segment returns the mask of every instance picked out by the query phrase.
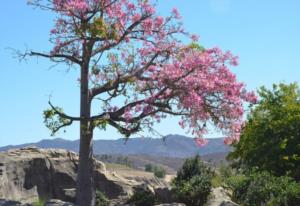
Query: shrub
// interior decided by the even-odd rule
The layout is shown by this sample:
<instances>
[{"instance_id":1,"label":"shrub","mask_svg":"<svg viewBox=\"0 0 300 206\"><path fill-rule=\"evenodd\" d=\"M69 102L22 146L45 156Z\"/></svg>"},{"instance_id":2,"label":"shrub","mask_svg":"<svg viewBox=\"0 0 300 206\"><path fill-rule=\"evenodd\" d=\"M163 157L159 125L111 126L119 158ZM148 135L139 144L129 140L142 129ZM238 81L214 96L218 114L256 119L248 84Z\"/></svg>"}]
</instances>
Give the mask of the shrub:
<instances>
[{"instance_id":1,"label":"shrub","mask_svg":"<svg viewBox=\"0 0 300 206\"><path fill-rule=\"evenodd\" d=\"M109 206L109 200L104 193L98 190L96 192L96 204L94 205L99 206Z\"/></svg>"},{"instance_id":2,"label":"shrub","mask_svg":"<svg viewBox=\"0 0 300 206\"><path fill-rule=\"evenodd\" d=\"M213 173L211 169L201 161L200 157L198 155L193 158L187 159L180 170L178 171L177 176L172 183L172 190L179 202L185 203L190 206L201 206L206 203L212 188L212 181Z\"/></svg>"},{"instance_id":3,"label":"shrub","mask_svg":"<svg viewBox=\"0 0 300 206\"><path fill-rule=\"evenodd\" d=\"M155 167L154 170L154 175L159 178L164 178L166 176L166 172L164 168L162 167Z\"/></svg>"},{"instance_id":4,"label":"shrub","mask_svg":"<svg viewBox=\"0 0 300 206\"><path fill-rule=\"evenodd\" d=\"M146 164L145 167L145 171L148 172L153 172L153 168L152 164Z\"/></svg>"},{"instance_id":5,"label":"shrub","mask_svg":"<svg viewBox=\"0 0 300 206\"><path fill-rule=\"evenodd\" d=\"M164 178L166 174L166 172L164 168L162 167L154 166L151 164L146 164L145 167L145 171L149 172L153 172L156 177L160 178Z\"/></svg>"},{"instance_id":6,"label":"shrub","mask_svg":"<svg viewBox=\"0 0 300 206\"><path fill-rule=\"evenodd\" d=\"M131 205L131 204L135 206L152 206L156 204L159 204L159 202L155 195L150 192L146 191L136 191L130 199L129 199L127 203Z\"/></svg>"},{"instance_id":7,"label":"shrub","mask_svg":"<svg viewBox=\"0 0 300 206\"><path fill-rule=\"evenodd\" d=\"M227 182L228 186L232 189L233 193L233 197L234 201L246 206L260 205L265 206L300 206L300 184L296 182L291 178L286 176L278 177L273 176L267 172L261 172L259 173L255 172L248 175L239 175L228 178Z\"/></svg>"},{"instance_id":8,"label":"shrub","mask_svg":"<svg viewBox=\"0 0 300 206\"><path fill-rule=\"evenodd\" d=\"M200 206L205 204L211 191L212 184L211 183L211 179L205 175L198 175L191 178L191 179L187 181L183 181L176 185L173 190L175 193L178 200L191 206Z\"/></svg>"}]
</instances>

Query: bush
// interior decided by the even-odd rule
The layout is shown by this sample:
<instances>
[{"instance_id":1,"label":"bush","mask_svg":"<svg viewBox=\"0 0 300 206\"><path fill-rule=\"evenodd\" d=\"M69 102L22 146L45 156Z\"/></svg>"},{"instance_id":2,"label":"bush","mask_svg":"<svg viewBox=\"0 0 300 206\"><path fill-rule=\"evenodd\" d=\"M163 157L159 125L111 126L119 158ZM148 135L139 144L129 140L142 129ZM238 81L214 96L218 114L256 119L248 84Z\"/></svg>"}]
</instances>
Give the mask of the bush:
<instances>
[{"instance_id":1,"label":"bush","mask_svg":"<svg viewBox=\"0 0 300 206\"><path fill-rule=\"evenodd\" d=\"M94 205L99 206L109 206L109 200L104 193L98 190L96 192L96 204Z\"/></svg>"},{"instance_id":2,"label":"bush","mask_svg":"<svg viewBox=\"0 0 300 206\"><path fill-rule=\"evenodd\" d=\"M164 168L162 167L155 167L154 170L154 175L159 178L164 178L166 176L166 172Z\"/></svg>"},{"instance_id":3,"label":"bush","mask_svg":"<svg viewBox=\"0 0 300 206\"><path fill-rule=\"evenodd\" d=\"M172 189L178 201L186 204L190 206L201 206L206 203L212 188L212 181L213 173L211 169L201 161L200 157L198 155L193 158L187 159L180 170L178 171L177 176L172 183Z\"/></svg>"},{"instance_id":4,"label":"bush","mask_svg":"<svg viewBox=\"0 0 300 206\"><path fill-rule=\"evenodd\" d=\"M145 171L148 172L153 172L153 168L152 164L146 164L145 167Z\"/></svg>"},{"instance_id":5,"label":"bush","mask_svg":"<svg viewBox=\"0 0 300 206\"><path fill-rule=\"evenodd\" d=\"M291 178L286 176L278 177L273 176L266 172L262 172L258 173L254 172L248 175L239 175L230 177L227 181L227 185L232 189L233 193L233 197L234 201L246 206L260 205L265 206L300 206L300 184L296 182Z\"/></svg>"},{"instance_id":6,"label":"bush","mask_svg":"<svg viewBox=\"0 0 300 206\"><path fill-rule=\"evenodd\" d=\"M166 172L164 168L162 167L154 166L151 164L146 164L145 167L145 171L148 172L153 172L156 177L160 178L164 178L166 174Z\"/></svg>"},{"instance_id":7,"label":"bush","mask_svg":"<svg viewBox=\"0 0 300 206\"><path fill-rule=\"evenodd\" d=\"M159 202L155 195L150 192L146 191L136 191L133 195L129 200L127 203L131 205L131 204L135 206L152 206L156 204L159 204Z\"/></svg>"}]
</instances>

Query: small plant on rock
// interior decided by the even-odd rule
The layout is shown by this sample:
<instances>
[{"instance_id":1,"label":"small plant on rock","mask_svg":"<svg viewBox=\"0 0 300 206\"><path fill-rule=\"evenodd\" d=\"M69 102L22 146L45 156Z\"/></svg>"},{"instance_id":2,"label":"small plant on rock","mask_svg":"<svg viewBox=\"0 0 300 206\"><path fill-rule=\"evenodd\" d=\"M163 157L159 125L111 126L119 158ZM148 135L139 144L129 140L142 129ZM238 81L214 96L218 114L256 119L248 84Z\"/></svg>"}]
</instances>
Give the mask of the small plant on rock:
<instances>
[{"instance_id":1,"label":"small plant on rock","mask_svg":"<svg viewBox=\"0 0 300 206\"><path fill-rule=\"evenodd\" d=\"M99 206L109 206L109 200L104 193L98 190L96 192L96 204L94 205Z\"/></svg>"}]
</instances>

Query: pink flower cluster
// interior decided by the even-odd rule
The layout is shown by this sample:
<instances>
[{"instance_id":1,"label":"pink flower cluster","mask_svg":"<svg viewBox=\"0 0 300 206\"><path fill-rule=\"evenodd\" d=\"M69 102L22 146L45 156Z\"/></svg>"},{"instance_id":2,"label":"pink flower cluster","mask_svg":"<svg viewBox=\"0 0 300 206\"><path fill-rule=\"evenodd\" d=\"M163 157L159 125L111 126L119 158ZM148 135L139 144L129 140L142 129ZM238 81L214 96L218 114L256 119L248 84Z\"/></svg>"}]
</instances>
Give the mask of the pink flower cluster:
<instances>
[{"instance_id":1,"label":"pink flower cluster","mask_svg":"<svg viewBox=\"0 0 300 206\"><path fill-rule=\"evenodd\" d=\"M160 67L151 67L152 80L159 88L168 87L169 89L168 93L176 93L176 97L178 109L187 113L179 123L183 129L187 124L194 135L200 138L196 140L197 145L202 145L207 142L202 138L206 132L206 128L202 123L211 122L223 131L227 132L230 136L226 138L225 143L230 143L239 139L240 131L243 124L243 102L256 103L257 99L254 93L246 91L244 84L238 82L235 75L228 69L227 65L236 65L237 61L237 57L233 56L230 52L222 52L218 47L204 51L199 51L191 49L185 49L182 53L176 55L171 62ZM170 97L167 93L158 97L162 99Z\"/></svg>"}]
</instances>

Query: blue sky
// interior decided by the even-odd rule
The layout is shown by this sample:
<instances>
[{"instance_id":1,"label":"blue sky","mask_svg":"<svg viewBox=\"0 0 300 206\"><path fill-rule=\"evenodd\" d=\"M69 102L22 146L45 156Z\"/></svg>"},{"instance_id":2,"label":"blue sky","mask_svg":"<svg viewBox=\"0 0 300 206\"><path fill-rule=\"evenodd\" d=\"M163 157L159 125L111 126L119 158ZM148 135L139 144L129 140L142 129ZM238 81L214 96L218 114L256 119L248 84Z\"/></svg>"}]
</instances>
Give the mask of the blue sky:
<instances>
[{"instance_id":1,"label":"blue sky","mask_svg":"<svg viewBox=\"0 0 300 206\"><path fill-rule=\"evenodd\" d=\"M254 90L263 85L269 86L273 83L277 83L283 81L287 83L299 81L300 75L300 1L296 0L279 1L266 0L158 0L158 11L163 15L167 14L173 7L177 7L182 15L185 29L189 32L199 34L201 43L206 47L218 46L225 50L230 50L240 57L240 65L233 69L239 80L245 82L249 90ZM2 2L0 16L1 27L0 40L0 89L1 93L0 110L0 146L36 141L46 138L50 138L50 134L43 123L42 112L47 106L48 97L52 94L52 101L57 105L64 107L66 112L74 115L78 114L79 102L79 90L77 82L78 71L74 70L68 71L60 66L50 69L51 64L46 60L34 58L21 63L15 58L10 48L22 50L29 48L47 52L51 46L48 42L49 32L53 25L53 17L50 13L34 9L26 5L26 0L10 0ZM167 119L155 127L163 136L170 133L187 134L179 128L174 119ZM62 137L68 139L78 139L78 124L68 128L67 133L60 133L55 137ZM122 136L110 129L105 132L96 132L95 139L106 138L118 138ZM219 135L213 132L209 136Z\"/></svg>"}]
</instances>

